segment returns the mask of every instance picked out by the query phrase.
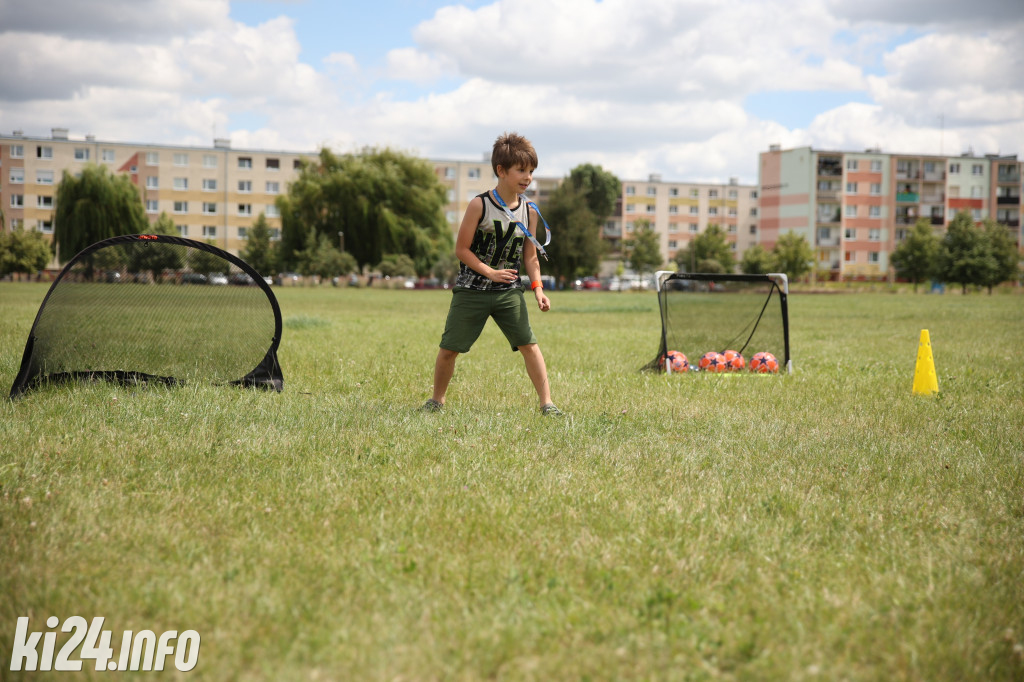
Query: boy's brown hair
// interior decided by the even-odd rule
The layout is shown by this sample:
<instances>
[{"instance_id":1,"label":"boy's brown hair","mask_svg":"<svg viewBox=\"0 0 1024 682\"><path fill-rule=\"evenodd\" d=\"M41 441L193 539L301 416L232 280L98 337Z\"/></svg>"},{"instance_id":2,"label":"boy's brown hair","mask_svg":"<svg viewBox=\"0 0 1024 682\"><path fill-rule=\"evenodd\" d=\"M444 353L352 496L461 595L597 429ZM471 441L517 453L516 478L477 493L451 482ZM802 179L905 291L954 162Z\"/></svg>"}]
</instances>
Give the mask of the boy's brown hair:
<instances>
[{"instance_id":1,"label":"boy's brown hair","mask_svg":"<svg viewBox=\"0 0 1024 682\"><path fill-rule=\"evenodd\" d=\"M491 159L492 169L496 175L499 166L507 170L519 166L532 170L536 170L538 163L537 154L531 142L526 137L513 132L503 134L497 138L493 146Z\"/></svg>"}]
</instances>

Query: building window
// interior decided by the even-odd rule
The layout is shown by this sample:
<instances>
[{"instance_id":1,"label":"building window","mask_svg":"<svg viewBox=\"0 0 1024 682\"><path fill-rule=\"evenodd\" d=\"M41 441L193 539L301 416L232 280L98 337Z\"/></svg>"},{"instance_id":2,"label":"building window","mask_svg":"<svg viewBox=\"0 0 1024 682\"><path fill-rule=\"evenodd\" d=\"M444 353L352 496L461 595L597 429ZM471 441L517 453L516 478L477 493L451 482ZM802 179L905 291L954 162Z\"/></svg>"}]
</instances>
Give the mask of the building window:
<instances>
[{"instance_id":1,"label":"building window","mask_svg":"<svg viewBox=\"0 0 1024 682\"><path fill-rule=\"evenodd\" d=\"M674 215L678 214L678 208L680 208L676 205L670 205L668 211L670 215Z\"/></svg>"},{"instance_id":2,"label":"building window","mask_svg":"<svg viewBox=\"0 0 1024 682\"><path fill-rule=\"evenodd\" d=\"M158 176L148 176L146 178L145 185L147 189L155 190L159 188L159 180Z\"/></svg>"},{"instance_id":3,"label":"building window","mask_svg":"<svg viewBox=\"0 0 1024 682\"><path fill-rule=\"evenodd\" d=\"M184 191L188 189L188 178L184 177L174 177L173 180L173 189L179 191Z\"/></svg>"},{"instance_id":4,"label":"building window","mask_svg":"<svg viewBox=\"0 0 1024 682\"><path fill-rule=\"evenodd\" d=\"M275 194L275 195L280 193L280 183L277 181L267 181L265 190L267 194Z\"/></svg>"},{"instance_id":5,"label":"building window","mask_svg":"<svg viewBox=\"0 0 1024 682\"><path fill-rule=\"evenodd\" d=\"M53 206L53 197L51 196L41 195L37 197L37 208L51 209Z\"/></svg>"},{"instance_id":6,"label":"building window","mask_svg":"<svg viewBox=\"0 0 1024 682\"><path fill-rule=\"evenodd\" d=\"M845 207L845 217L857 217L857 206L849 205Z\"/></svg>"},{"instance_id":7,"label":"building window","mask_svg":"<svg viewBox=\"0 0 1024 682\"><path fill-rule=\"evenodd\" d=\"M280 163L279 159L273 158L267 158L265 161L265 166L266 170L271 171L280 171Z\"/></svg>"},{"instance_id":8,"label":"building window","mask_svg":"<svg viewBox=\"0 0 1024 682\"><path fill-rule=\"evenodd\" d=\"M217 235L217 227L210 225L203 225L202 228L202 236L206 238L215 238Z\"/></svg>"},{"instance_id":9,"label":"building window","mask_svg":"<svg viewBox=\"0 0 1024 682\"><path fill-rule=\"evenodd\" d=\"M217 191L217 179L202 179L202 187L203 191Z\"/></svg>"},{"instance_id":10,"label":"building window","mask_svg":"<svg viewBox=\"0 0 1024 682\"><path fill-rule=\"evenodd\" d=\"M238 215L243 216L252 216L252 204L238 204Z\"/></svg>"},{"instance_id":11,"label":"building window","mask_svg":"<svg viewBox=\"0 0 1024 682\"><path fill-rule=\"evenodd\" d=\"M869 231L869 235L868 237L869 241L874 241L876 242L881 240L881 230L877 228L870 228Z\"/></svg>"},{"instance_id":12,"label":"building window","mask_svg":"<svg viewBox=\"0 0 1024 682\"><path fill-rule=\"evenodd\" d=\"M718 190L716 189L710 189L708 192L708 197L709 199L713 199L718 198Z\"/></svg>"},{"instance_id":13,"label":"building window","mask_svg":"<svg viewBox=\"0 0 1024 682\"><path fill-rule=\"evenodd\" d=\"M270 228L270 237L271 241L279 241L281 237L281 232L280 228Z\"/></svg>"},{"instance_id":14,"label":"building window","mask_svg":"<svg viewBox=\"0 0 1024 682\"><path fill-rule=\"evenodd\" d=\"M699 214L699 207L695 205L691 205L689 208L689 214L691 215L695 215Z\"/></svg>"},{"instance_id":15,"label":"building window","mask_svg":"<svg viewBox=\"0 0 1024 682\"><path fill-rule=\"evenodd\" d=\"M24 168L18 167L20 168L11 168L9 172L9 179L11 183L16 184L24 184Z\"/></svg>"},{"instance_id":16,"label":"building window","mask_svg":"<svg viewBox=\"0 0 1024 682\"><path fill-rule=\"evenodd\" d=\"M869 218L881 218L881 206L869 206Z\"/></svg>"},{"instance_id":17,"label":"building window","mask_svg":"<svg viewBox=\"0 0 1024 682\"><path fill-rule=\"evenodd\" d=\"M88 161L90 158L90 148L74 148L74 161Z\"/></svg>"},{"instance_id":18,"label":"building window","mask_svg":"<svg viewBox=\"0 0 1024 682\"><path fill-rule=\"evenodd\" d=\"M145 156L145 161L146 165L151 166L155 166L159 164L159 152L147 152Z\"/></svg>"},{"instance_id":19,"label":"building window","mask_svg":"<svg viewBox=\"0 0 1024 682\"><path fill-rule=\"evenodd\" d=\"M749 234L752 235L756 235L757 231L757 227L756 224L751 224L749 227Z\"/></svg>"},{"instance_id":20,"label":"building window","mask_svg":"<svg viewBox=\"0 0 1024 682\"><path fill-rule=\"evenodd\" d=\"M971 186L971 198L983 198L983 188L980 186Z\"/></svg>"},{"instance_id":21,"label":"building window","mask_svg":"<svg viewBox=\"0 0 1024 682\"><path fill-rule=\"evenodd\" d=\"M189 161L188 154L184 153L174 153L173 158L173 162L175 166L188 166Z\"/></svg>"},{"instance_id":22,"label":"building window","mask_svg":"<svg viewBox=\"0 0 1024 682\"><path fill-rule=\"evenodd\" d=\"M146 200L145 204L146 208L146 212L149 213L154 214L158 212L158 200Z\"/></svg>"},{"instance_id":23,"label":"building window","mask_svg":"<svg viewBox=\"0 0 1024 682\"><path fill-rule=\"evenodd\" d=\"M728 215L734 217L738 215L738 211L737 207L733 206L729 206L731 207L728 207Z\"/></svg>"},{"instance_id":24,"label":"building window","mask_svg":"<svg viewBox=\"0 0 1024 682\"><path fill-rule=\"evenodd\" d=\"M625 209L625 213L630 214L635 213L635 204L629 203L627 203Z\"/></svg>"},{"instance_id":25,"label":"building window","mask_svg":"<svg viewBox=\"0 0 1024 682\"><path fill-rule=\"evenodd\" d=\"M697 188L691 188L689 192L689 194L690 198L699 198L699 189Z\"/></svg>"},{"instance_id":26,"label":"building window","mask_svg":"<svg viewBox=\"0 0 1024 682\"><path fill-rule=\"evenodd\" d=\"M972 176L979 176L983 175L983 165L979 164L972 164Z\"/></svg>"},{"instance_id":27,"label":"building window","mask_svg":"<svg viewBox=\"0 0 1024 682\"><path fill-rule=\"evenodd\" d=\"M38 222L38 226L40 231L45 234L51 234L53 231L53 220L42 220Z\"/></svg>"},{"instance_id":28,"label":"building window","mask_svg":"<svg viewBox=\"0 0 1024 682\"><path fill-rule=\"evenodd\" d=\"M656 206L652 204L647 204L645 208L646 209L646 213L650 215L655 214L656 210Z\"/></svg>"},{"instance_id":29,"label":"building window","mask_svg":"<svg viewBox=\"0 0 1024 682\"><path fill-rule=\"evenodd\" d=\"M690 233L694 234L699 232L699 224L697 223L690 223L688 227Z\"/></svg>"},{"instance_id":30,"label":"building window","mask_svg":"<svg viewBox=\"0 0 1024 682\"><path fill-rule=\"evenodd\" d=\"M955 163L950 163L949 168L949 174L960 174L960 163L954 162Z\"/></svg>"},{"instance_id":31,"label":"building window","mask_svg":"<svg viewBox=\"0 0 1024 682\"><path fill-rule=\"evenodd\" d=\"M179 235L179 236L186 237L188 236L188 225L182 224L178 224L180 225L176 225Z\"/></svg>"},{"instance_id":32,"label":"building window","mask_svg":"<svg viewBox=\"0 0 1024 682\"><path fill-rule=\"evenodd\" d=\"M269 218L276 218L280 217L280 213L278 208L275 204L270 204L265 206L265 216Z\"/></svg>"},{"instance_id":33,"label":"building window","mask_svg":"<svg viewBox=\"0 0 1024 682\"><path fill-rule=\"evenodd\" d=\"M173 201L173 212L176 214L184 214L188 212L188 201Z\"/></svg>"},{"instance_id":34,"label":"building window","mask_svg":"<svg viewBox=\"0 0 1024 682\"><path fill-rule=\"evenodd\" d=\"M870 168L871 172L878 173L882 171L882 162L879 160L872 160L870 163Z\"/></svg>"},{"instance_id":35,"label":"building window","mask_svg":"<svg viewBox=\"0 0 1024 682\"><path fill-rule=\"evenodd\" d=\"M24 158L24 149L23 145L11 145L10 150L10 154L11 158Z\"/></svg>"},{"instance_id":36,"label":"building window","mask_svg":"<svg viewBox=\"0 0 1024 682\"><path fill-rule=\"evenodd\" d=\"M218 164L217 161L217 156L213 154L204 154L202 160L202 164L204 168L216 168Z\"/></svg>"},{"instance_id":37,"label":"building window","mask_svg":"<svg viewBox=\"0 0 1024 682\"><path fill-rule=\"evenodd\" d=\"M856 230L853 228L844 228L844 239L850 241L856 241Z\"/></svg>"},{"instance_id":38,"label":"building window","mask_svg":"<svg viewBox=\"0 0 1024 682\"><path fill-rule=\"evenodd\" d=\"M467 175L469 179L479 179L481 176L481 172L479 168L470 168Z\"/></svg>"},{"instance_id":39,"label":"building window","mask_svg":"<svg viewBox=\"0 0 1024 682\"><path fill-rule=\"evenodd\" d=\"M635 191L635 186L626 186L625 189L625 195L628 196L635 196L636 192Z\"/></svg>"},{"instance_id":40,"label":"building window","mask_svg":"<svg viewBox=\"0 0 1024 682\"><path fill-rule=\"evenodd\" d=\"M251 193L252 189L252 185L251 181L247 180L239 180L238 183L238 191L241 193Z\"/></svg>"},{"instance_id":41,"label":"building window","mask_svg":"<svg viewBox=\"0 0 1024 682\"><path fill-rule=\"evenodd\" d=\"M213 202L203 202L202 210L203 214L208 215L215 215L217 212L217 203Z\"/></svg>"},{"instance_id":42,"label":"building window","mask_svg":"<svg viewBox=\"0 0 1024 682\"><path fill-rule=\"evenodd\" d=\"M37 151L36 158L41 159L52 159L53 155L53 148L48 146L37 146Z\"/></svg>"},{"instance_id":43,"label":"building window","mask_svg":"<svg viewBox=\"0 0 1024 682\"><path fill-rule=\"evenodd\" d=\"M858 183L854 182L846 182L846 194L857 194L858 188Z\"/></svg>"},{"instance_id":44,"label":"building window","mask_svg":"<svg viewBox=\"0 0 1024 682\"><path fill-rule=\"evenodd\" d=\"M844 251L844 258L846 262L851 263L855 262L856 260L855 256L855 252L849 251Z\"/></svg>"},{"instance_id":45,"label":"building window","mask_svg":"<svg viewBox=\"0 0 1024 682\"><path fill-rule=\"evenodd\" d=\"M848 171L858 171L858 160L854 159L848 159L846 166Z\"/></svg>"},{"instance_id":46,"label":"building window","mask_svg":"<svg viewBox=\"0 0 1024 682\"><path fill-rule=\"evenodd\" d=\"M10 199L10 208L23 208L24 204L24 198L22 194L11 194Z\"/></svg>"},{"instance_id":47,"label":"building window","mask_svg":"<svg viewBox=\"0 0 1024 682\"><path fill-rule=\"evenodd\" d=\"M110 149L103 149L101 152L101 158L104 163L113 163L115 160L115 154L114 150Z\"/></svg>"},{"instance_id":48,"label":"building window","mask_svg":"<svg viewBox=\"0 0 1024 682\"><path fill-rule=\"evenodd\" d=\"M444 179L455 179L456 175L456 169L452 167L445 167L444 172Z\"/></svg>"},{"instance_id":49,"label":"building window","mask_svg":"<svg viewBox=\"0 0 1024 682\"><path fill-rule=\"evenodd\" d=\"M657 194L657 188L654 186L648 186L646 190L647 197L648 196L656 196Z\"/></svg>"},{"instance_id":50,"label":"building window","mask_svg":"<svg viewBox=\"0 0 1024 682\"><path fill-rule=\"evenodd\" d=\"M870 183L870 195L877 196L881 194L881 183Z\"/></svg>"},{"instance_id":51,"label":"building window","mask_svg":"<svg viewBox=\"0 0 1024 682\"><path fill-rule=\"evenodd\" d=\"M252 169L252 157L238 157L238 169Z\"/></svg>"},{"instance_id":52,"label":"building window","mask_svg":"<svg viewBox=\"0 0 1024 682\"><path fill-rule=\"evenodd\" d=\"M669 188L669 196L672 197L678 197L679 195L679 188L675 187L671 187L673 188Z\"/></svg>"},{"instance_id":53,"label":"building window","mask_svg":"<svg viewBox=\"0 0 1024 682\"><path fill-rule=\"evenodd\" d=\"M237 227L237 234L238 238L243 240L248 238L247 233L247 227Z\"/></svg>"},{"instance_id":54,"label":"building window","mask_svg":"<svg viewBox=\"0 0 1024 682\"><path fill-rule=\"evenodd\" d=\"M37 170L36 175L36 180L37 184L50 185L54 183L54 170Z\"/></svg>"},{"instance_id":55,"label":"building window","mask_svg":"<svg viewBox=\"0 0 1024 682\"><path fill-rule=\"evenodd\" d=\"M880 263L880 255L878 251L868 252L868 263Z\"/></svg>"}]
</instances>

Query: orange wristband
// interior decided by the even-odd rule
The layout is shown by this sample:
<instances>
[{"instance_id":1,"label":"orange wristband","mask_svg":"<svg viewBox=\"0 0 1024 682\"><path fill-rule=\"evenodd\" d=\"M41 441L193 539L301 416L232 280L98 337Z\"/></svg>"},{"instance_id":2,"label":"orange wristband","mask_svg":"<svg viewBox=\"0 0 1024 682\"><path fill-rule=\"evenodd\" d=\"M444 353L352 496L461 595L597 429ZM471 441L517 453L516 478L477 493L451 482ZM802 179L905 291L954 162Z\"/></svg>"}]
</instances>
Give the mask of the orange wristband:
<instances>
[{"instance_id":1,"label":"orange wristband","mask_svg":"<svg viewBox=\"0 0 1024 682\"><path fill-rule=\"evenodd\" d=\"M531 289L534 290L543 286L542 281L538 280L531 283Z\"/></svg>"}]
</instances>

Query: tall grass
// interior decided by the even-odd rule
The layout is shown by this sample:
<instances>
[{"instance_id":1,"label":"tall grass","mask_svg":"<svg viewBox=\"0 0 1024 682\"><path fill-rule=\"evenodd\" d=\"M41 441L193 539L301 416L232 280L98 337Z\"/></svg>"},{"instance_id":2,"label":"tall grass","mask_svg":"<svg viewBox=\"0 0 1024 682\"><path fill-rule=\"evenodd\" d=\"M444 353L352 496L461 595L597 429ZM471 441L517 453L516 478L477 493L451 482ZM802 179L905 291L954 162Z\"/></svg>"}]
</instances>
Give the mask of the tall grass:
<instances>
[{"instance_id":1,"label":"tall grass","mask_svg":"<svg viewBox=\"0 0 1024 682\"><path fill-rule=\"evenodd\" d=\"M499 679L738 679L965 680L1024 679L1024 296L793 295L791 301L793 376L656 376L636 371L657 352L659 322L653 293L554 292L552 312L531 314L564 419L542 419L520 358L491 324L471 353L460 356L445 411L430 416L415 411L428 395L449 293L324 289L277 289L285 321L280 357L286 378L283 394L194 385L173 389L86 385L42 389L0 407L0 676L7 680L16 618L29 615L36 630L48 616L104 616L117 644L121 630L195 630L203 637L199 664L189 677L202 680ZM0 385L9 388L45 287L4 283L0 289ZM941 392L932 398L911 395L918 336L929 328Z\"/></svg>"}]
</instances>

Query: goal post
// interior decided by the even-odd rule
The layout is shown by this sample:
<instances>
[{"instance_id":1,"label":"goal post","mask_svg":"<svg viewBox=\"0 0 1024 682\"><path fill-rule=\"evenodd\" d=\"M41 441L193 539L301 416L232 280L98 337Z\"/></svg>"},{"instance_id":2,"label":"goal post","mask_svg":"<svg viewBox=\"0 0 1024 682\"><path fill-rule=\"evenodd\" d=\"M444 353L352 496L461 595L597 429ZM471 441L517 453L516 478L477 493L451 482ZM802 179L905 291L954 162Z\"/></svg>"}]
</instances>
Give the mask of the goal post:
<instances>
[{"instance_id":1,"label":"goal post","mask_svg":"<svg viewBox=\"0 0 1024 682\"><path fill-rule=\"evenodd\" d=\"M658 270L656 275L661 331L657 355L641 369L664 372L666 352L673 350L683 353L693 365L706 352L738 351L748 359L757 352L771 352L787 373L792 373L789 333L788 298L788 277L785 273L744 274L690 273Z\"/></svg>"}]
</instances>

